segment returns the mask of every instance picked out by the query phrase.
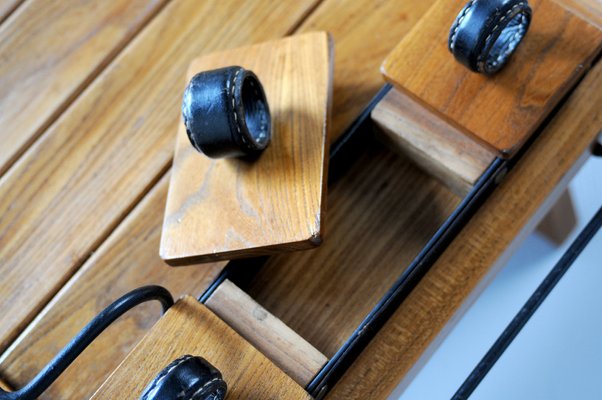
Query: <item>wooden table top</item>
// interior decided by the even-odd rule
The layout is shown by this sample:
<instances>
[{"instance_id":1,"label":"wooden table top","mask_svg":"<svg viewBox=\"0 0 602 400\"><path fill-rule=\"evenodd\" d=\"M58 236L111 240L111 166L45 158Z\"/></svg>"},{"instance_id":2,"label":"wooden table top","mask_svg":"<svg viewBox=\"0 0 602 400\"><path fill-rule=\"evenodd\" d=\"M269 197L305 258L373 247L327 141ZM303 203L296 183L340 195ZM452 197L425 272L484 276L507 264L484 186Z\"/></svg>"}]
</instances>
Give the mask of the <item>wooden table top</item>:
<instances>
[{"instance_id":1,"label":"wooden table top","mask_svg":"<svg viewBox=\"0 0 602 400\"><path fill-rule=\"evenodd\" d=\"M301 0L293 2L249 1L140 0L82 1L5 0L0 5L0 277L0 385L22 387L95 315L123 293L148 283L162 284L176 296L202 293L225 264L170 268L159 258L159 241L185 74L191 60L200 55L306 31L325 30L331 32L336 43L331 138L339 137L383 84L378 68L387 54L432 4L419 0L344 1L340 0ZM411 259L461 199L394 153L369 149L361 161L370 168L354 168L330 190L324 250L273 257L249 288L249 294L329 358L398 275L400 265ZM588 75L588 87L581 86L570 115L549 127L551 133L544 135L464 230L330 394L331 398L382 398L424 361L450 323L514 241L530 228L547 202L581 158L600 123L594 102L583 102L600 93L600 65ZM46 393L46 398L89 398L159 317L154 305L144 305L119 320L91 345ZM601 0L562 0L564 4L602 28ZM582 136L563 140L564 120L583 117ZM565 157L552 159L561 148Z\"/></svg>"}]
</instances>

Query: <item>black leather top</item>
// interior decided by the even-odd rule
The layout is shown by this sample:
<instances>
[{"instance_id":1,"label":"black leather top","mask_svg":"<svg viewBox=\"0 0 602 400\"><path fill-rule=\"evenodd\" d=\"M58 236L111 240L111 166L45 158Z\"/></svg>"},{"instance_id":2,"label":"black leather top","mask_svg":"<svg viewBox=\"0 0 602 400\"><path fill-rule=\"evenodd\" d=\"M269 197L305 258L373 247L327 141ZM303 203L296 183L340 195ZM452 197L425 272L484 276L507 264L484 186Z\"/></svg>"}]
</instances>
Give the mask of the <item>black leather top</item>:
<instances>
[{"instance_id":1,"label":"black leather top","mask_svg":"<svg viewBox=\"0 0 602 400\"><path fill-rule=\"evenodd\" d=\"M269 108L262 85L254 73L238 66L233 66L200 73L194 76L188 85L183 96L182 111L189 139L197 150L213 158L241 156L255 154L266 148L271 140L271 122Z\"/></svg>"},{"instance_id":2,"label":"black leather top","mask_svg":"<svg viewBox=\"0 0 602 400\"><path fill-rule=\"evenodd\" d=\"M458 15L451 28L448 43L450 50L458 61L466 66L472 71L490 75L499 71L506 63L527 32L531 18L531 10L526 0L470 0Z\"/></svg>"},{"instance_id":3,"label":"black leather top","mask_svg":"<svg viewBox=\"0 0 602 400\"><path fill-rule=\"evenodd\" d=\"M222 379L221 373L207 361L200 357L185 355L175 360L159 373L144 390L140 400L222 400L226 397L227 388L226 384Z\"/></svg>"}]
</instances>

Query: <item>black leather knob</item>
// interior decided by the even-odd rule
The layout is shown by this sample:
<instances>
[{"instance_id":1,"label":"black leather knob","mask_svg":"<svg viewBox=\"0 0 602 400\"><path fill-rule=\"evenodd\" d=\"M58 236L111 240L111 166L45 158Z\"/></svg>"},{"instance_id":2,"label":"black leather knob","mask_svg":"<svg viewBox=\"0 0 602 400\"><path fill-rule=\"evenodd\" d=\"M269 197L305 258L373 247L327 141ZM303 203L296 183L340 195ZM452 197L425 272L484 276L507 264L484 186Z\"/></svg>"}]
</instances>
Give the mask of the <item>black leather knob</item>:
<instances>
[{"instance_id":1,"label":"black leather knob","mask_svg":"<svg viewBox=\"0 0 602 400\"><path fill-rule=\"evenodd\" d=\"M206 360L198 356L185 355L172 362L155 377L145 389L140 399L146 400L221 400L225 398L227 390L227 384L223 381L221 373Z\"/></svg>"},{"instance_id":2,"label":"black leather knob","mask_svg":"<svg viewBox=\"0 0 602 400\"><path fill-rule=\"evenodd\" d=\"M199 151L212 158L243 156L257 154L267 147L271 139L271 121L268 103L261 83L253 72L238 66L233 66L199 73L192 78L187 87L183 97L182 112L188 136L192 145Z\"/></svg>"},{"instance_id":3,"label":"black leather knob","mask_svg":"<svg viewBox=\"0 0 602 400\"><path fill-rule=\"evenodd\" d=\"M499 71L506 63L526 34L531 20L531 8L526 0L470 0L459 13L450 30L448 45L449 49L458 61L473 71L487 75L491 75Z\"/></svg>"}]
</instances>

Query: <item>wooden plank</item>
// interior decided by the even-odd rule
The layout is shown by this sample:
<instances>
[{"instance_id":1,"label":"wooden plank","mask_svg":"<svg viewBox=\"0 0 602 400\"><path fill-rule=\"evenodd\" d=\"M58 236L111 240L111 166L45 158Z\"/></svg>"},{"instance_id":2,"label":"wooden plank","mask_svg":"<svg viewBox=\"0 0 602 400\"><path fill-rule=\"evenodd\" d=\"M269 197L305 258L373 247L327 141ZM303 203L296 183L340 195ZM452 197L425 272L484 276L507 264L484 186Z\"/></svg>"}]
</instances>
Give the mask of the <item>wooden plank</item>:
<instances>
[{"instance_id":1,"label":"wooden plank","mask_svg":"<svg viewBox=\"0 0 602 400\"><path fill-rule=\"evenodd\" d=\"M0 388L6 391L12 391L12 387L11 389L10 386L6 384L3 380L0 379Z\"/></svg>"},{"instance_id":2,"label":"wooden plank","mask_svg":"<svg viewBox=\"0 0 602 400\"><path fill-rule=\"evenodd\" d=\"M257 303L247 294L227 279L220 284L210 298L204 304L248 341L301 386L306 387L327 361L327 358L304 339Z\"/></svg>"},{"instance_id":3,"label":"wooden plank","mask_svg":"<svg viewBox=\"0 0 602 400\"><path fill-rule=\"evenodd\" d=\"M602 1L598 0L558 0L559 4L563 5L572 12L596 26L602 30Z\"/></svg>"},{"instance_id":4,"label":"wooden plank","mask_svg":"<svg viewBox=\"0 0 602 400\"><path fill-rule=\"evenodd\" d=\"M459 202L458 198L437 181L421 171L408 160L379 146L373 148L368 146L342 179L329 189L329 224L328 239L316 250L273 256L261 269L248 289L248 293L259 303L308 341L327 357L332 357L353 331L427 242Z\"/></svg>"},{"instance_id":5,"label":"wooden plank","mask_svg":"<svg viewBox=\"0 0 602 400\"><path fill-rule=\"evenodd\" d=\"M434 0L395 0L365 1L325 0L319 6L304 22L299 28L299 32L322 30L330 32L336 44L334 70L333 108L332 117L331 137L333 141L348 127L383 85L383 80L379 72L379 66L385 57L428 9Z\"/></svg>"},{"instance_id":6,"label":"wooden plank","mask_svg":"<svg viewBox=\"0 0 602 400\"><path fill-rule=\"evenodd\" d=\"M0 316L0 349L4 348L32 318L100 244L164 172L169 164L173 150L173 132L179 121L181 96L185 83L182 79L191 58L216 49L283 36L313 4L313 0L298 2L292 5L259 0L241 8L238 2L203 2L183 0L170 3L163 10L67 111L0 181L0 274L3 278L0 294L3 304ZM163 212L161 207L155 212L160 216Z\"/></svg>"},{"instance_id":7,"label":"wooden plank","mask_svg":"<svg viewBox=\"0 0 602 400\"><path fill-rule=\"evenodd\" d=\"M0 176L21 155L68 106L115 56L164 5L167 0L124 0L105 2L86 0L71 2L61 1L29 0L20 7L12 18L0 27L0 54L4 55L0 66L0 125L3 129L0 135ZM3 11L7 11L9 2L0 7L0 20Z\"/></svg>"},{"instance_id":8,"label":"wooden plank","mask_svg":"<svg viewBox=\"0 0 602 400\"><path fill-rule=\"evenodd\" d=\"M400 43L386 59L382 67L385 78L399 89L430 109L463 132L471 135L489 146L503 157L512 156L530 136L563 96L576 82L599 52L602 45L602 32L550 0L534 0L530 2L534 17L529 31L506 67L493 77L486 77L472 72L454 60L448 49L449 26L466 2L462 0L439 0L409 34Z\"/></svg>"},{"instance_id":9,"label":"wooden plank","mask_svg":"<svg viewBox=\"0 0 602 400\"><path fill-rule=\"evenodd\" d=\"M382 131L381 137L394 148L400 150L414 161L424 170L438 179L456 193L462 196L467 194L495 158L495 154L470 137L461 132L427 109L396 89L392 89L378 104L371 113L372 119Z\"/></svg>"},{"instance_id":10,"label":"wooden plank","mask_svg":"<svg viewBox=\"0 0 602 400\"><path fill-rule=\"evenodd\" d=\"M178 127L174 164L166 208L160 252L162 258L172 265L183 265L312 248L321 243L326 199L326 184L329 142L327 132L332 89L332 44L326 32L315 32L201 56L190 64L187 82L199 72L240 64L255 73L263 85L271 112L273 140L259 158L251 163L243 159L212 159L198 153L190 143L184 123Z\"/></svg>"},{"instance_id":11,"label":"wooden plank","mask_svg":"<svg viewBox=\"0 0 602 400\"><path fill-rule=\"evenodd\" d=\"M200 294L221 270L225 263L209 264L173 269L165 265L158 255L161 227L161 220L156 211L163 208L167 192L168 177L164 177L53 299L28 328L0 358L0 370L3 376L16 387L21 387L34 377L80 329L108 305L125 293L140 286L151 284L159 284L167 288L176 298L184 294ZM60 377L42 397L50 399L72 399L89 398L134 346L149 330L160 315L159 307L152 303L137 307L112 324L110 328L93 342Z\"/></svg>"},{"instance_id":12,"label":"wooden plank","mask_svg":"<svg viewBox=\"0 0 602 400\"><path fill-rule=\"evenodd\" d=\"M570 190L566 189L541 221L537 227L537 232L545 237L556 245L562 245L577 226L577 217Z\"/></svg>"},{"instance_id":13,"label":"wooden plank","mask_svg":"<svg viewBox=\"0 0 602 400\"><path fill-rule=\"evenodd\" d=\"M332 399L364 398L385 399L402 380L404 385L408 383L413 373L420 368L443 337L484 286L505 262L520 241L532 230L562 192L572 177L588 156L590 146L602 127L602 64L598 63L585 79L526 154L461 232L348 371L331 394Z\"/></svg>"},{"instance_id":14,"label":"wooden plank","mask_svg":"<svg viewBox=\"0 0 602 400\"><path fill-rule=\"evenodd\" d=\"M147 384L164 368L171 362L183 355L189 354L201 356L219 369L228 387L228 399L312 399L307 393L289 377L209 310L193 298L184 297L166 313L95 394L92 399L138 398Z\"/></svg>"}]
</instances>

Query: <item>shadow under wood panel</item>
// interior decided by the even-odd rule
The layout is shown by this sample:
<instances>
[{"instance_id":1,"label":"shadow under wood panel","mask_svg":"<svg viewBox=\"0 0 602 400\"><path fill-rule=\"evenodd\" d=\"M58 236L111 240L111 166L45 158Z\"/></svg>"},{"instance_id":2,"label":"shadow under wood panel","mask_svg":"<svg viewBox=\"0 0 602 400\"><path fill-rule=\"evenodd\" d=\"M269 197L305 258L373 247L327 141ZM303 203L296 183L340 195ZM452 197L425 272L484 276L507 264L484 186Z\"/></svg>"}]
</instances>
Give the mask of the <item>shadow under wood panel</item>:
<instances>
[{"instance_id":1,"label":"shadow under wood panel","mask_svg":"<svg viewBox=\"0 0 602 400\"><path fill-rule=\"evenodd\" d=\"M252 297L328 357L332 357L336 352L409 264L461 200L439 183L422 172L406 159L375 144L366 149L342 179L330 187L329 194L325 241L318 249L271 257L252 281L247 289Z\"/></svg>"},{"instance_id":2,"label":"shadow under wood panel","mask_svg":"<svg viewBox=\"0 0 602 400\"><path fill-rule=\"evenodd\" d=\"M159 284L167 288L175 298L185 294L200 294L209 285L226 263L219 263L177 268L169 268L160 258L158 252L162 222L156 211L164 208L167 189L168 179L166 175L82 267L7 351L0 358L0 375L18 389L32 379L79 330L108 305L125 293L140 286L151 284ZM50 399L72 399L89 398L119 364L130 350L148 331L160 317L159 305L151 303L136 307L115 322L85 350L59 378L42 397Z\"/></svg>"},{"instance_id":3,"label":"shadow under wood panel","mask_svg":"<svg viewBox=\"0 0 602 400\"><path fill-rule=\"evenodd\" d=\"M290 4L256 1L241 7L239 2L199 2L195 0L182 0L169 3L42 137L0 181L0 276L4 277L0 290L2 302L0 317L0 349L4 348L25 326L102 242L166 170L173 154L174 133L180 121L180 106L186 69L191 59L215 49L262 41L286 34L313 5L314 0L301 1ZM162 207L156 211L158 218L163 214Z\"/></svg>"},{"instance_id":4,"label":"shadow under wood panel","mask_svg":"<svg viewBox=\"0 0 602 400\"><path fill-rule=\"evenodd\" d=\"M15 11L15 15L0 26L0 52L2 59L0 66L0 130L0 175L8 168L104 67L161 8L166 0L69 1L28 0ZM0 6L0 21L4 12L8 12L9 1Z\"/></svg>"}]
</instances>

